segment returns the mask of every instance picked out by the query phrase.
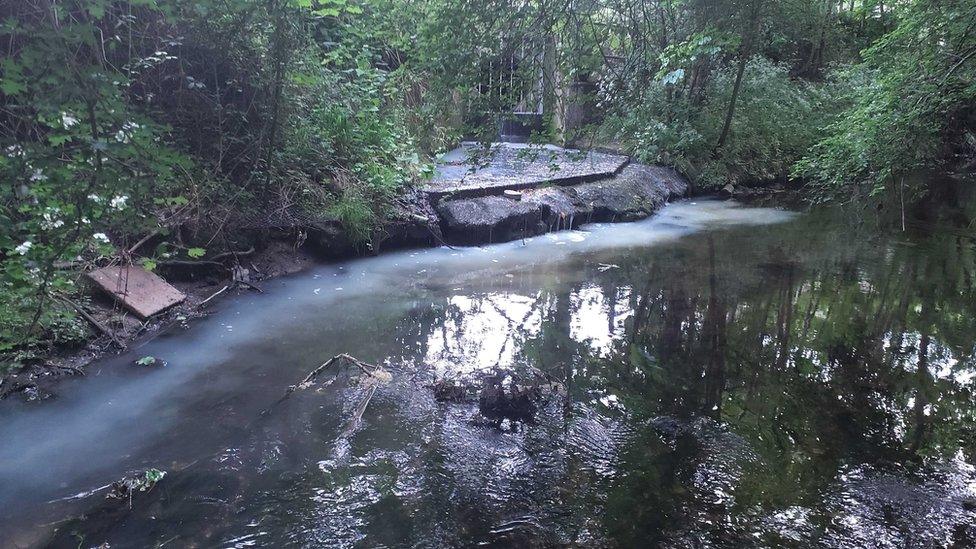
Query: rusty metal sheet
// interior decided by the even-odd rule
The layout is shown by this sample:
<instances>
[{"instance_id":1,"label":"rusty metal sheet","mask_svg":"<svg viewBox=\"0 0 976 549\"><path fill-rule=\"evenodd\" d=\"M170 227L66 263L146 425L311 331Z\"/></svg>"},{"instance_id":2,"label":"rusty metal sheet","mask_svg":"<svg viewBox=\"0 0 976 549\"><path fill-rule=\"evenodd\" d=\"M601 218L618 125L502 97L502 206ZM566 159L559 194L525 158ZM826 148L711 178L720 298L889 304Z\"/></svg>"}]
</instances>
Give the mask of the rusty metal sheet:
<instances>
[{"instance_id":1,"label":"rusty metal sheet","mask_svg":"<svg viewBox=\"0 0 976 549\"><path fill-rule=\"evenodd\" d=\"M169 308L185 300L185 295L160 277L136 265L108 266L91 272L86 275L99 287L110 294L141 319L145 319Z\"/></svg>"}]
</instances>

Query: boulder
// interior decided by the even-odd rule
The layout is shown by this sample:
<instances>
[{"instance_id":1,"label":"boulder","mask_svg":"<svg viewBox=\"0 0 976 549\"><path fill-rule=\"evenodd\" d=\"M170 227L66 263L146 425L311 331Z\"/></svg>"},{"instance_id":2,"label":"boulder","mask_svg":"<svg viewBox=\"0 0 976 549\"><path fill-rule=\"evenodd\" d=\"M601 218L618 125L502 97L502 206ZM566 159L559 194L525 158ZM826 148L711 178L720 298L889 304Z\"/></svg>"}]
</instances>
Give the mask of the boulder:
<instances>
[{"instance_id":1,"label":"boulder","mask_svg":"<svg viewBox=\"0 0 976 549\"><path fill-rule=\"evenodd\" d=\"M662 167L637 164L629 164L616 178L578 185L576 189L580 200L592 209L591 221L629 221L646 217L661 207L671 198L682 195L687 191L687 181L672 169Z\"/></svg>"},{"instance_id":2,"label":"boulder","mask_svg":"<svg viewBox=\"0 0 976 549\"><path fill-rule=\"evenodd\" d=\"M503 196L491 196L445 200L436 207L443 232L449 241L464 244L478 244L518 239L554 230L570 229L591 221L631 221L649 216L671 199L686 194L688 187L687 181L673 169L631 163L616 176L593 182L569 186L552 185L522 191L520 201Z\"/></svg>"},{"instance_id":3,"label":"boulder","mask_svg":"<svg viewBox=\"0 0 976 549\"><path fill-rule=\"evenodd\" d=\"M549 230L562 230L574 228L589 218L592 212L592 208L581 200L576 187L546 187L523 192L523 201L539 204L543 210L544 220Z\"/></svg>"},{"instance_id":4,"label":"boulder","mask_svg":"<svg viewBox=\"0 0 976 549\"><path fill-rule=\"evenodd\" d=\"M437 206L437 211L441 218L443 232L449 241L467 244L498 242L516 239L534 235L544 231L546 227L543 223L543 207L538 203L523 201L516 201L500 196L487 196L478 198L444 201Z\"/></svg>"},{"instance_id":5,"label":"boulder","mask_svg":"<svg viewBox=\"0 0 976 549\"><path fill-rule=\"evenodd\" d=\"M393 249L437 245L443 241L437 213L430 203L426 194L411 188L406 191L404 195L400 197L394 207L393 211L381 226L374 240L374 252L378 252L382 249Z\"/></svg>"}]
</instances>

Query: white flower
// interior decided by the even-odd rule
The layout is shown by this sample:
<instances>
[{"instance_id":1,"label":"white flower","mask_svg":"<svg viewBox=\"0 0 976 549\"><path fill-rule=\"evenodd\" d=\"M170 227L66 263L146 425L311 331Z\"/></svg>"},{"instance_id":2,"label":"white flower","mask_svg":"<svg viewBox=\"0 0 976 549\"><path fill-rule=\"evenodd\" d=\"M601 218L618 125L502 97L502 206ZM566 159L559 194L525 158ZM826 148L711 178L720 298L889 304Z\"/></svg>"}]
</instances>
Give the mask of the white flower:
<instances>
[{"instance_id":1,"label":"white flower","mask_svg":"<svg viewBox=\"0 0 976 549\"><path fill-rule=\"evenodd\" d=\"M59 211L56 207L55 209L43 213L43 220L41 224L42 229L49 230L62 227L64 225L64 221L57 216Z\"/></svg>"},{"instance_id":2,"label":"white flower","mask_svg":"<svg viewBox=\"0 0 976 549\"><path fill-rule=\"evenodd\" d=\"M30 177L30 181L43 181L49 178L45 175L41 169L35 169Z\"/></svg>"},{"instance_id":3,"label":"white flower","mask_svg":"<svg viewBox=\"0 0 976 549\"><path fill-rule=\"evenodd\" d=\"M95 233L92 237L95 241L106 244L108 244L110 241L107 235L103 233Z\"/></svg>"},{"instance_id":4,"label":"white flower","mask_svg":"<svg viewBox=\"0 0 976 549\"><path fill-rule=\"evenodd\" d=\"M125 208L127 201L129 197L125 195L118 195L113 197L110 202L110 206L114 209L121 210Z\"/></svg>"},{"instance_id":5,"label":"white flower","mask_svg":"<svg viewBox=\"0 0 976 549\"><path fill-rule=\"evenodd\" d=\"M72 115L65 112L61 112L61 118L62 124L65 129L69 129L78 123L79 119Z\"/></svg>"},{"instance_id":6,"label":"white flower","mask_svg":"<svg viewBox=\"0 0 976 549\"><path fill-rule=\"evenodd\" d=\"M42 215L43 220L41 223L41 228L45 230L49 230L62 227L65 223L60 215L61 211L60 208L54 207L48 207Z\"/></svg>"},{"instance_id":7,"label":"white flower","mask_svg":"<svg viewBox=\"0 0 976 549\"><path fill-rule=\"evenodd\" d=\"M127 143L128 141L128 137L124 131L120 130L116 133L115 138L116 140L121 143Z\"/></svg>"},{"instance_id":8,"label":"white flower","mask_svg":"<svg viewBox=\"0 0 976 549\"><path fill-rule=\"evenodd\" d=\"M21 244L15 248L15 251L21 255L26 255L33 245L31 241L26 241Z\"/></svg>"},{"instance_id":9,"label":"white flower","mask_svg":"<svg viewBox=\"0 0 976 549\"><path fill-rule=\"evenodd\" d=\"M24 152L21 146L14 144L16 145L11 145L7 147L6 152L7 150L7 156L11 158L19 157L24 155Z\"/></svg>"},{"instance_id":10,"label":"white flower","mask_svg":"<svg viewBox=\"0 0 976 549\"><path fill-rule=\"evenodd\" d=\"M101 203L103 199L99 196L95 194L89 194L87 198L93 202L97 204L97 203Z\"/></svg>"}]
</instances>

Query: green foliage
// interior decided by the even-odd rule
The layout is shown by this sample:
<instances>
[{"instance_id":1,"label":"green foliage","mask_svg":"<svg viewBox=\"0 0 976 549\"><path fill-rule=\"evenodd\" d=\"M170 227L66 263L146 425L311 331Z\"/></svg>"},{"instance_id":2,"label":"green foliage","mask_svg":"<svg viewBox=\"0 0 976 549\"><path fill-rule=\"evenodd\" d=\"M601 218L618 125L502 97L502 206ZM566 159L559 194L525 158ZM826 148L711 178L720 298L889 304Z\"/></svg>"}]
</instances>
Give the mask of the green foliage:
<instances>
[{"instance_id":1,"label":"green foliage","mask_svg":"<svg viewBox=\"0 0 976 549\"><path fill-rule=\"evenodd\" d=\"M865 185L871 194L878 194L900 182L907 175L922 168L934 168L947 159L946 151L954 146L969 149L965 154L972 155L973 147L965 143L965 136L972 135L976 68L972 60L976 50L976 40L971 35L972 22L976 16L976 7L971 2L923 0L901 6L896 27L863 53L864 62L841 75L848 85L845 99L849 106L837 122L829 128L829 134L796 166L795 175L809 179L826 198L852 185Z\"/></svg>"},{"instance_id":2,"label":"green foliage","mask_svg":"<svg viewBox=\"0 0 976 549\"><path fill-rule=\"evenodd\" d=\"M258 217L258 225L279 223L267 213L288 210L287 220L334 216L358 239L367 241L402 187L429 171L409 129L400 83L410 80L385 63L386 45L369 29L378 16L370 4L343 0L293 0L286 2L196 0L114 1L51 3L30 0L0 7L0 36L9 47L0 61L0 176L11 184L0 187L0 354L35 356L54 343L82 339L88 328L55 297L74 293L79 270L117 259L145 234L157 239L139 251L147 256L134 259L150 270L179 252L194 260L205 256L216 232Z\"/></svg>"},{"instance_id":3,"label":"green foliage","mask_svg":"<svg viewBox=\"0 0 976 549\"><path fill-rule=\"evenodd\" d=\"M622 146L642 161L674 165L706 188L795 177L812 183L825 197L859 183L878 193L914 170L976 157L973 6L966 0L924 0L885 4L871 0L848 2L745 0L648 1L615 0L575 3L564 0L477 2L378 0L70 0L58 3L25 0L0 6L0 108L0 216L0 353L11 363L42 355L52 343L83 340L88 328L57 298L72 294L80 271L115 261L134 261L151 270L180 254L197 260L227 245L227 233L241 227L284 227L315 221L337 221L354 240L366 244L394 211L404 188L432 173L429 159L465 137L486 141L496 137L498 120L513 111L543 109L544 126L533 138Z\"/></svg>"},{"instance_id":4,"label":"green foliage","mask_svg":"<svg viewBox=\"0 0 976 549\"><path fill-rule=\"evenodd\" d=\"M721 69L712 75L700 101L674 90L685 78L681 64L676 65L672 55L658 73L659 78L653 81L637 103L622 102L605 127L641 161L673 165L704 187L720 187L728 183L747 183L785 178L795 158L799 158L816 139L825 113L831 111L828 87L792 80L786 68L759 57L751 60L746 67L732 125L733 139L719 150L715 150L728 104L735 75L732 68ZM689 55L684 65L695 63L695 55ZM708 55L714 55L715 49L707 49Z\"/></svg>"},{"instance_id":5,"label":"green foliage","mask_svg":"<svg viewBox=\"0 0 976 549\"><path fill-rule=\"evenodd\" d=\"M115 44L97 43L93 38L110 3L67 3L56 8L65 19L54 27L38 12L23 11L18 18L6 18L2 31L12 48L2 60L3 125L7 130L0 137L0 178L11 183L0 188L0 257L4 257L0 270L0 310L4 310L4 329L0 334L0 350L81 339L73 312L51 301L54 295L73 292L76 273L57 267L58 262L85 263L113 253L108 234L141 231L152 225L146 215L155 192L164 192L176 183L177 173L190 167L189 159L165 143L170 130L147 116L131 103L129 93L135 71L119 71L106 62ZM148 62L136 51L130 60L133 66ZM165 56L165 52L153 52L154 60Z\"/></svg>"}]
</instances>

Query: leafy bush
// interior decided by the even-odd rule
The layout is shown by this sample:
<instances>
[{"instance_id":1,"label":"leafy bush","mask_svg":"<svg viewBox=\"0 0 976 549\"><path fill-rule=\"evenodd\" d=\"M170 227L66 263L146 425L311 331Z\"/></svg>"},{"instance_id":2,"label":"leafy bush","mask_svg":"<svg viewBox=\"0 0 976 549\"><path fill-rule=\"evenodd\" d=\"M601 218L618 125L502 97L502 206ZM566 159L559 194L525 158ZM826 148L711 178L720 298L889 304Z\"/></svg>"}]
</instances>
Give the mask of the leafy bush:
<instances>
[{"instance_id":1,"label":"leafy bush","mask_svg":"<svg viewBox=\"0 0 976 549\"><path fill-rule=\"evenodd\" d=\"M0 178L13 184L0 187L0 287L0 308L4 327L0 334L0 353L21 346L81 339L82 332L72 310L54 299L73 292L77 273L64 267L83 264L113 253L110 234L121 244L120 235L138 233L155 226L148 217L157 197L164 196L175 187L178 174L192 167L189 158L166 144L170 129L146 116L130 100L131 87L143 69L160 61L165 52L133 53L128 70L118 71L108 60L114 44L98 44L91 38L111 5L103 2L70 2L59 8L60 24L52 27L44 18L45 10L28 11L34 6L26 5L17 18L5 18L3 32L12 48L2 62L3 75L0 86L5 131L0 137Z\"/></svg>"},{"instance_id":2,"label":"leafy bush","mask_svg":"<svg viewBox=\"0 0 976 549\"><path fill-rule=\"evenodd\" d=\"M972 58L975 52L971 36L973 9L971 2L927 0L905 4L896 28L863 52L864 62L840 74L845 86L844 100L848 106L826 135L795 167L794 175L808 180L822 198L829 198L863 185L870 194L877 195L917 170L934 168L951 159L947 153L954 140L964 139L972 127L973 103L976 96Z\"/></svg>"},{"instance_id":3,"label":"leafy bush","mask_svg":"<svg viewBox=\"0 0 976 549\"><path fill-rule=\"evenodd\" d=\"M206 254L218 231L277 210L299 210L294 219L333 215L358 239L368 240L389 210L398 190L428 170L407 127L403 95L384 58L384 47L365 29L374 16L350 0L266 2L258 0L132 0L71 0L58 4L29 0L0 7L0 33L8 52L0 61L0 177L13 184L0 187L0 354L40 352L52 343L83 338L85 326L59 298L75 293L75 281L83 268L131 258L123 252L148 233L159 237L139 251L147 268L175 253L192 260Z\"/></svg>"},{"instance_id":4,"label":"leafy bush","mask_svg":"<svg viewBox=\"0 0 976 549\"><path fill-rule=\"evenodd\" d=\"M608 122L608 128L640 161L673 165L704 187L720 187L728 183L749 183L786 178L792 165L819 136L818 129L823 126L825 115L833 109L826 86L791 79L787 68L762 58L752 58L746 67L728 142L720 148L716 147L729 103L735 75L732 67L718 69L700 98L674 93L675 84L686 77L682 69L663 70L637 102L627 101Z\"/></svg>"}]
</instances>

